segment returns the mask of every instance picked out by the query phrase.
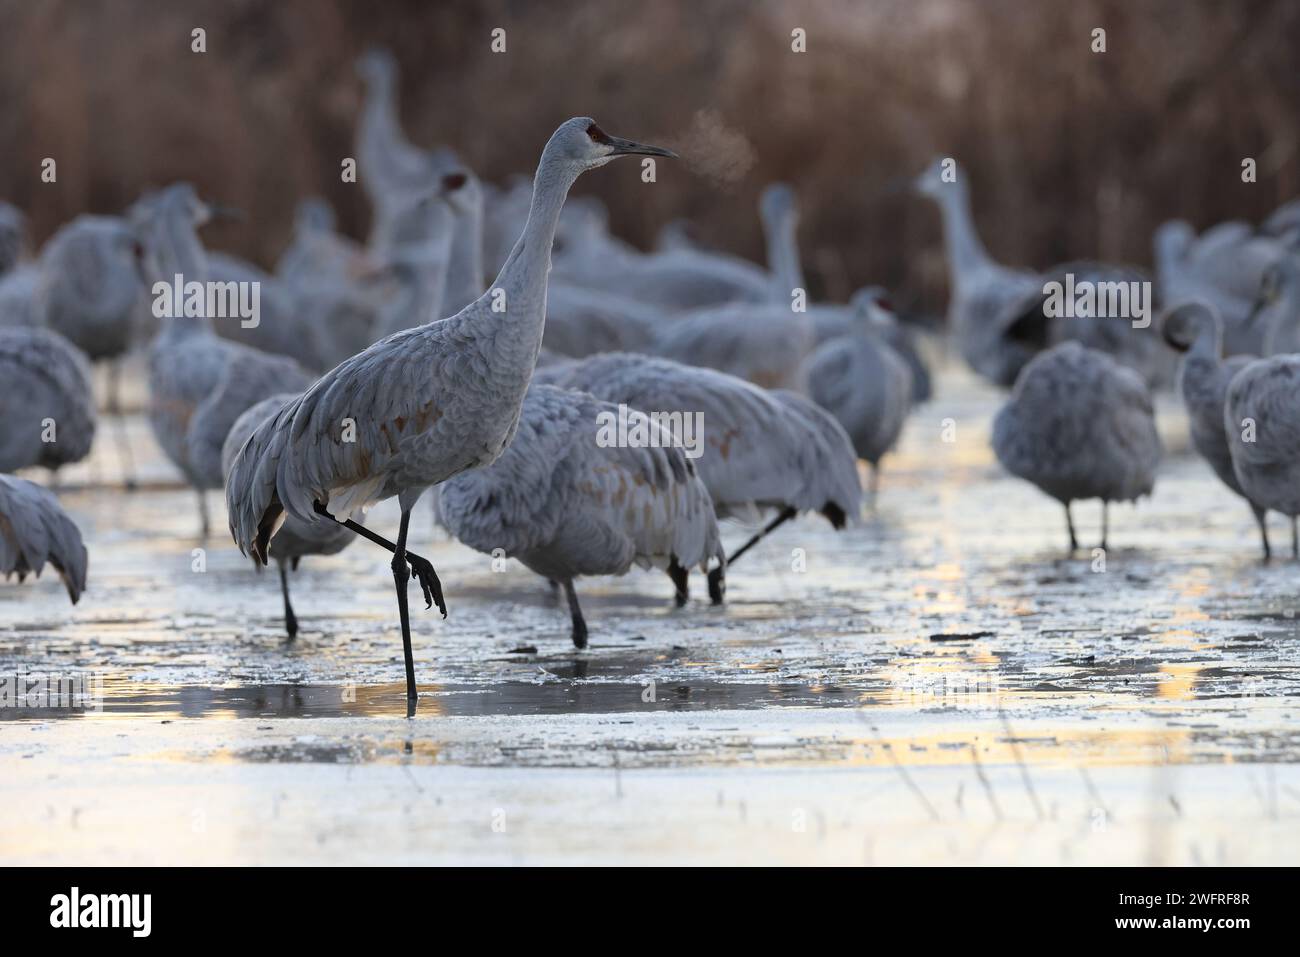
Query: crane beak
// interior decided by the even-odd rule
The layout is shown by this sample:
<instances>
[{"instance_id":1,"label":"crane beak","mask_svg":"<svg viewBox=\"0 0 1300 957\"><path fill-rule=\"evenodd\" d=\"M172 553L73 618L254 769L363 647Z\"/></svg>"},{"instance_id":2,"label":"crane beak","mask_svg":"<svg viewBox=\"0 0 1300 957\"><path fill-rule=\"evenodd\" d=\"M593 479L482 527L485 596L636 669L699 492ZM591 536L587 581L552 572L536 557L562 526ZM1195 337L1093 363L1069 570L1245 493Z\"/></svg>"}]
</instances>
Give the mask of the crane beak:
<instances>
[{"instance_id":1,"label":"crane beak","mask_svg":"<svg viewBox=\"0 0 1300 957\"><path fill-rule=\"evenodd\" d=\"M669 149L638 143L634 141L608 135L604 143L612 148L611 156L628 155L641 155L660 156L672 158L677 158L678 154Z\"/></svg>"}]
</instances>

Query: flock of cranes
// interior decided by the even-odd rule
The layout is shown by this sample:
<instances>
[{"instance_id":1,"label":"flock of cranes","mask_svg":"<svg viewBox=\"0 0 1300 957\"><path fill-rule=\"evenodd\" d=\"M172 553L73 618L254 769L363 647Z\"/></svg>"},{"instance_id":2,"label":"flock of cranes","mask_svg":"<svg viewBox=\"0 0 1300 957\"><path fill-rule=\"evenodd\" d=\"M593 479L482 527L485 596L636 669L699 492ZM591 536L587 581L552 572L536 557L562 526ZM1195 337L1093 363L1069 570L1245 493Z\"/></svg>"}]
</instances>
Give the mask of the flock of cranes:
<instances>
[{"instance_id":1,"label":"flock of cranes","mask_svg":"<svg viewBox=\"0 0 1300 957\"><path fill-rule=\"evenodd\" d=\"M78 216L29 257L24 216L0 203L0 473L38 466L54 471L87 456L97 428L89 364L104 361L112 370L106 412L120 423L116 368L130 350L148 340L149 421L159 446L197 495L201 533L210 534L206 492L222 488L234 543L258 563L278 563L288 635L298 633L288 576L304 556L335 554L360 537L390 552L405 658L409 711L416 700L407 587L414 576L428 606L448 610L437 570L409 547L412 508L432 488L436 519L467 547L516 559L566 593L577 648L589 638L574 579L656 566L669 574L678 606L688 602L690 570L705 573L712 601L724 601L726 571L761 537L800 514L818 513L839 530L863 510L859 461L869 464L874 501L880 461L895 445L911 410L931 396L931 375L912 335L877 286L861 290L846 304L806 303L794 190L775 183L760 198L768 267L698 247L680 222L647 254L612 236L600 203L566 197L578 176L622 156L672 159L672 151L612 136L585 116L563 122L545 145L533 179L498 188L481 182L451 150L424 151L406 140L397 114L395 61L375 51L358 62L368 92L358 128L358 173L375 215L365 244L339 234L323 200L305 200L275 272L205 249L199 231L222 210L182 183L146 193L121 216ZM1061 317L1044 306L1051 283L1150 284L1140 269L1082 261L1036 273L998 265L984 248L972 219L966 174L949 159L925 171L915 186L940 206L951 279L949 328L971 369L1012 392L994 422L993 449L1003 466L1064 505L1072 550L1079 547L1069 506L1076 500L1129 501L1152 492L1161 452L1151 393L1179 381L1196 449L1254 512L1269 556L1265 513L1300 511L1300 260L1300 206L1286 205L1260 227L1230 222L1197 235L1185 222L1166 223L1155 238L1158 321L1145 325L1098 313ZM76 602L86 585L86 548L52 493L32 482L0 474L0 573L37 574L49 562ZM247 324L207 314L150 317L150 291L179 278L205 285L256 284L261 321ZM768 522L728 559L720 542L719 518L762 519ZM392 497L400 507L399 533L391 542L362 523L368 507ZM598 420L624 416L639 442L597 442ZM702 415L702 445L693 455L671 423ZM119 450L128 477L133 457L120 429Z\"/></svg>"}]
</instances>

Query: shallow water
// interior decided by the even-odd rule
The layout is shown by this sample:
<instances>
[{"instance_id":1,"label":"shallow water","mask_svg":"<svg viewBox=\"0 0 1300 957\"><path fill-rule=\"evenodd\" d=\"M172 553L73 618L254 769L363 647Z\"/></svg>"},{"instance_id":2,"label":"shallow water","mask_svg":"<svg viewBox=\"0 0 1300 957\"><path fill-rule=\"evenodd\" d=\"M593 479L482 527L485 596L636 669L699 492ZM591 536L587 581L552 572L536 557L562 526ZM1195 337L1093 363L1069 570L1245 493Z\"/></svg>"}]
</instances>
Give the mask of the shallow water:
<instances>
[{"instance_id":1,"label":"shallow water","mask_svg":"<svg viewBox=\"0 0 1300 957\"><path fill-rule=\"evenodd\" d=\"M986 442L998 395L949 369L934 401L912 416L900 453L887 463L879 506L843 534L812 518L785 525L732 569L726 607L710 608L698 575L689 607L673 610L666 576L646 573L579 583L592 646L577 653L568 639L568 616L543 582L514 564L503 571L435 530L426 507L413 519L412 546L438 566L451 616L412 609L420 714L408 722L388 555L362 541L334 558L306 559L291 581L302 633L286 642L275 571L256 572L227 539L219 496L209 498L217 532L200 542L193 495L175 484L138 415L129 418L145 488L124 494L111 441L63 478L62 499L87 536L91 586L74 609L54 579L0 586L0 674L93 675L92 708L0 708L0 855L6 862L749 861L817 862L1276 863L1294 860L1300 839L1297 618L1300 566L1288 560L1261 565L1251 513L1185 450L1185 425L1175 402L1162 402L1161 429L1170 450L1152 501L1112 509L1110 552L1067 557L1060 506L999 471ZM1095 539L1100 513L1095 502L1075 508L1082 542ZM381 506L369 523L391 534L396 511ZM1289 530L1274 523L1274 553L1286 555ZM956 443L940 440L946 418L956 421Z\"/></svg>"}]
</instances>

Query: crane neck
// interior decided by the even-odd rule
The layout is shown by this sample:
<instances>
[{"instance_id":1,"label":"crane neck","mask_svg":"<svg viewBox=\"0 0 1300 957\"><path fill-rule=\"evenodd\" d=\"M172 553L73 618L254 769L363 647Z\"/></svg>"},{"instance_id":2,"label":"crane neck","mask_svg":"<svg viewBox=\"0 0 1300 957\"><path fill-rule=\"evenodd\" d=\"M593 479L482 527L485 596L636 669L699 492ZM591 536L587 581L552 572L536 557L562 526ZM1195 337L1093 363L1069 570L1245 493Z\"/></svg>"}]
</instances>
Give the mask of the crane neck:
<instances>
[{"instance_id":1,"label":"crane neck","mask_svg":"<svg viewBox=\"0 0 1300 957\"><path fill-rule=\"evenodd\" d=\"M183 210L162 210L150 230L148 239L154 264L150 277L151 292L155 301L158 295L173 296L173 305L177 300L184 301L185 295L183 287L177 294L174 287L179 283L185 285L195 282L206 285L208 278L207 256L192 218ZM177 338L198 334L214 335L212 318L206 314L195 316L176 316L162 320L161 335ZM170 292L163 291L159 283L166 284Z\"/></svg>"},{"instance_id":2,"label":"crane neck","mask_svg":"<svg viewBox=\"0 0 1300 957\"><path fill-rule=\"evenodd\" d=\"M508 256L495 281L485 295L492 296L495 290L502 290L507 298L506 315L525 316L533 309L537 309L539 322L544 319L546 286L551 264L552 247L560 213L569 190L581 172L580 168L544 153L535 176L528 217L519 239Z\"/></svg>"},{"instance_id":3,"label":"crane neck","mask_svg":"<svg viewBox=\"0 0 1300 957\"><path fill-rule=\"evenodd\" d=\"M955 285L961 286L963 279L994 265L979 237L973 219L969 194L965 184L959 181L948 186L941 194L940 204L946 246Z\"/></svg>"},{"instance_id":4,"label":"crane neck","mask_svg":"<svg viewBox=\"0 0 1300 957\"><path fill-rule=\"evenodd\" d=\"M768 267L771 272L778 299L788 300L794 289L806 289L797 242L797 221L794 215L784 215L771 222L764 222Z\"/></svg>"},{"instance_id":5,"label":"crane neck","mask_svg":"<svg viewBox=\"0 0 1300 957\"><path fill-rule=\"evenodd\" d=\"M378 147L389 147L400 135L395 81L391 78L382 77L375 79L368 89L362 117L363 135Z\"/></svg>"},{"instance_id":6,"label":"crane neck","mask_svg":"<svg viewBox=\"0 0 1300 957\"><path fill-rule=\"evenodd\" d=\"M484 290L483 245L483 206L481 195L471 204L470 209L457 217L446 278L445 294L440 315L445 316L454 314L481 296Z\"/></svg>"}]
</instances>

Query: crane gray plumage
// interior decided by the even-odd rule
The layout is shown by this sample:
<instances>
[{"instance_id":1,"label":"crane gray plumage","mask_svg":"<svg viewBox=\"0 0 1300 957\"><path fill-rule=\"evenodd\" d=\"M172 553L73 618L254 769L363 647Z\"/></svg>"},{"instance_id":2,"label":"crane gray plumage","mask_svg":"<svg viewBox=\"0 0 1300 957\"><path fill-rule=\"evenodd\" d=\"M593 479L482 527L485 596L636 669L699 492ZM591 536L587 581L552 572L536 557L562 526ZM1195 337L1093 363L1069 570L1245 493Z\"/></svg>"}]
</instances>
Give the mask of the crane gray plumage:
<instances>
[{"instance_id":1,"label":"crane gray plumage","mask_svg":"<svg viewBox=\"0 0 1300 957\"><path fill-rule=\"evenodd\" d=\"M665 325L653 344L653 354L683 363L719 370L767 388L800 388L799 366L815 344L815 334L809 313L793 311L790 304L741 302L696 311Z\"/></svg>"},{"instance_id":2,"label":"crane gray plumage","mask_svg":"<svg viewBox=\"0 0 1300 957\"><path fill-rule=\"evenodd\" d=\"M442 175L442 191L453 217L453 231L443 300L439 308L440 316L454 314L481 296L487 283L484 273L484 201L482 184L469 168L462 167Z\"/></svg>"},{"instance_id":3,"label":"crane gray plumage","mask_svg":"<svg viewBox=\"0 0 1300 957\"><path fill-rule=\"evenodd\" d=\"M122 217L81 215L60 228L42 249L35 272L30 311L32 321L61 334L93 361L105 361L109 369L106 410L115 416L121 413L120 382L121 360L142 335L147 296L141 264L141 246L132 225ZM134 488L134 459L124 422L119 419L115 435L127 488Z\"/></svg>"},{"instance_id":4,"label":"crane gray plumage","mask_svg":"<svg viewBox=\"0 0 1300 957\"><path fill-rule=\"evenodd\" d=\"M197 492L203 535L209 528L204 490L223 487L220 448L231 425L242 411L266 396L286 390L306 389L313 377L290 358L266 353L215 336L210 316L165 318L149 352L149 419L159 445ZM144 233L151 271L168 282L180 274L186 283L207 281L206 256L195 228L207 219L207 209L188 184L179 184L152 197L136 212ZM238 386L227 378L238 366L240 378Z\"/></svg>"},{"instance_id":5,"label":"crane gray plumage","mask_svg":"<svg viewBox=\"0 0 1300 957\"><path fill-rule=\"evenodd\" d=\"M1136 371L1152 389L1165 386L1173 381L1176 357L1159 334L1154 297L1148 297L1146 326L1135 326L1138 303L1133 301L1133 290L1153 288L1150 277L1142 270L1090 261L1077 261L1056 266L1038 275L1040 287L1037 293L1027 297L1004 317L1003 342L1023 347L1033 355L1064 341L1077 341L1088 347L1108 354ZM1070 305L1076 314L1069 316L1053 315L1049 306L1054 298L1060 298L1059 306L1065 306L1064 297L1071 283L1076 290L1092 287L1097 303L1092 314L1081 314L1078 302ZM1112 305L1120 307L1117 315L1099 314ZM1120 301L1102 303L1102 298L1111 299L1108 289L1115 291Z\"/></svg>"},{"instance_id":6,"label":"crane gray plumage","mask_svg":"<svg viewBox=\"0 0 1300 957\"><path fill-rule=\"evenodd\" d=\"M1150 385L1162 385L1171 377L1174 360L1153 327L1133 327L1130 316L1093 318L1049 316L1044 307L1049 300L1049 283L1063 283L1067 274L1073 275L1075 283L1118 283L1145 282L1146 276L1129 267L1082 261L1054 266L1041 273L1009 269L993 261L980 240L971 213L969 189L964 173L947 161L937 161L914 182L918 191L936 202L941 210L950 276L949 324L964 357L973 370L996 384L1010 387L1026 363L1035 355L1059 343L1074 340L1107 353L1137 370Z\"/></svg>"},{"instance_id":7,"label":"crane gray plumage","mask_svg":"<svg viewBox=\"0 0 1300 957\"><path fill-rule=\"evenodd\" d=\"M269 556L277 562L282 594L286 632L291 639L297 636L298 622L289 596L288 573L290 568L296 570L301 559L308 555L335 555L356 540L356 535L344 526L328 522L305 523L293 518L288 518L271 543ZM228 474L245 443L253 436L259 426L276 415L295 395L291 393L280 393L264 399L243 411L231 426L221 449L221 465L224 474Z\"/></svg>"},{"instance_id":8,"label":"crane gray plumage","mask_svg":"<svg viewBox=\"0 0 1300 957\"><path fill-rule=\"evenodd\" d=\"M1151 493L1162 448L1156 428L1151 395L1141 377L1106 354L1072 341L1063 343L1035 356L1022 371L1009 398L994 419L993 447L998 459L1009 472L1028 481L1065 506L1072 550L1078 547L1070 511L1071 501L1099 498L1103 503L1102 548L1106 547L1106 514L1109 501L1131 501Z\"/></svg>"},{"instance_id":9,"label":"crane gray plumage","mask_svg":"<svg viewBox=\"0 0 1300 957\"><path fill-rule=\"evenodd\" d=\"M1246 326L1263 340L1261 354L1266 356L1300 352L1300 257L1280 257L1268 266L1262 274L1256 300L1245 322Z\"/></svg>"},{"instance_id":10,"label":"crane gray plumage","mask_svg":"<svg viewBox=\"0 0 1300 957\"><path fill-rule=\"evenodd\" d=\"M1198 300L1211 304L1219 317L1223 331L1224 353L1229 356L1240 354L1267 355L1266 326L1251 321L1265 274L1275 264L1290 258L1293 253L1277 238L1256 234L1244 223L1219 224L1198 236L1189 224L1179 219L1163 223L1157 230L1154 239L1158 283L1163 301L1173 303Z\"/></svg>"},{"instance_id":11,"label":"crane gray plumage","mask_svg":"<svg viewBox=\"0 0 1300 957\"><path fill-rule=\"evenodd\" d=\"M1263 223L1259 229L1262 234L1278 239L1293 250L1300 250L1300 199L1293 199L1279 206Z\"/></svg>"},{"instance_id":12,"label":"crane gray plumage","mask_svg":"<svg viewBox=\"0 0 1300 957\"><path fill-rule=\"evenodd\" d=\"M0 474L0 574L7 580L15 574L21 583L29 573L39 577L47 562L56 570L64 584L72 603L76 604L85 589L88 557L80 532L51 492L34 483L14 476Z\"/></svg>"},{"instance_id":13,"label":"crane gray plumage","mask_svg":"<svg viewBox=\"0 0 1300 957\"><path fill-rule=\"evenodd\" d=\"M1265 517L1267 511L1248 498L1236 476L1224 424L1227 388L1232 377L1256 359L1252 356L1238 355L1223 359L1221 322L1211 305L1197 301L1180 305L1167 312L1161 330L1170 346L1183 354L1179 375L1179 387L1188 416L1190 436L1194 447L1223 483L1233 492L1247 499L1260 530L1265 561L1271 556Z\"/></svg>"},{"instance_id":14,"label":"crane gray plumage","mask_svg":"<svg viewBox=\"0 0 1300 957\"><path fill-rule=\"evenodd\" d=\"M441 521L462 543L489 555L499 549L531 570L565 587L572 613L574 646L582 649L587 643L587 630L572 582L579 576L625 574L632 566L707 570L711 560L721 566L725 560L711 498L692 461L654 421L634 410L627 410L629 428L636 428L640 419L651 438L651 448L600 444L595 440L602 417L618 418L618 406L581 392L536 383L526 395L515 440L492 465L453 477L440 486L438 501Z\"/></svg>"},{"instance_id":15,"label":"crane gray plumage","mask_svg":"<svg viewBox=\"0 0 1300 957\"><path fill-rule=\"evenodd\" d=\"M759 210L765 238L768 268L771 274L772 297L775 301L788 302L795 290L807 290L797 244L798 210L793 189L786 183L773 183L764 188L760 196Z\"/></svg>"},{"instance_id":16,"label":"crane gray plumage","mask_svg":"<svg viewBox=\"0 0 1300 957\"><path fill-rule=\"evenodd\" d=\"M63 337L44 328L0 328L0 424L0 471L9 472L36 465L55 471L64 465L80 461L90 453L96 429L96 416L89 363L85 356Z\"/></svg>"},{"instance_id":17,"label":"crane gray plumage","mask_svg":"<svg viewBox=\"0 0 1300 957\"><path fill-rule=\"evenodd\" d=\"M428 152L411 144L403 132L397 103L398 71L396 59L387 50L373 49L357 61L357 71L365 84L366 92L357 132L358 178L371 203L373 215L370 243L370 252L382 260L387 255L393 217L414 197L428 193L436 186L438 178L459 165L449 150Z\"/></svg>"},{"instance_id":18,"label":"crane gray plumage","mask_svg":"<svg viewBox=\"0 0 1300 957\"><path fill-rule=\"evenodd\" d=\"M701 309L733 302L766 302L772 297L772 279L764 270L736 258L697 250L678 249L631 256L598 255L588 248L578 247L565 252L563 269L557 268L557 276L594 289L621 295L669 310Z\"/></svg>"},{"instance_id":19,"label":"crane gray plumage","mask_svg":"<svg viewBox=\"0 0 1300 957\"><path fill-rule=\"evenodd\" d=\"M547 311L544 345L560 354L578 358L602 352L631 351L650 351L663 319L663 310L622 296L595 290L554 279L548 288Z\"/></svg>"},{"instance_id":20,"label":"crane gray plumage","mask_svg":"<svg viewBox=\"0 0 1300 957\"><path fill-rule=\"evenodd\" d=\"M1259 359L1248 364L1234 375L1228 385L1224 410L1224 424L1235 475L1245 496L1253 505L1282 513L1292 519L1293 555L1297 548L1295 520L1300 513L1300 355L1288 354Z\"/></svg>"},{"instance_id":21,"label":"crane gray plumage","mask_svg":"<svg viewBox=\"0 0 1300 957\"><path fill-rule=\"evenodd\" d=\"M405 588L410 576L406 539L411 509L425 490L469 469L492 464L511 442L542 342L551 247L559 214L570 187L581 173L625 154L674 155L607 135L590 118L574 118L561 125L546 144L536 173L532 205L524 230L491 289L456 315L389 336L338 366L256 431L232 466L226 495L232 534L240 549L266 562L269 543L287 515L309 523L321 520L317 507L344 521L374 503L396 495L403 516L392 560L407 667L409 708L416 698ZM415 568L429 602L442 595L432 566Z\"/></svg>"},{"instance_id":22,"label":"crane gray plumage","mask_svg":"<svg viewBox=\"0 0 1300 957\"><path fill-rule=\"evenodd\" d=\"M228 288L257 289L258 322L246 325L239 317L220 317L212 326L214 332L223 339L263 352L297 359L304 355L304 340L311 341L319 331L312 321L315 317L303 313L298 304L295 285L279 279L251 262L225 252L205 252L206 279L216 283L239 284Z\"/></svg>"},{"instance_id":23,"label":"crane gray plumage","mask_svg":"<svg viewBox=\"0 0 1300 957\"><path fill-rule=\"evenodd\" d=\"M1028 271L1010 269L995 262L987 252L978 235L971 212L969 191L964 176L953 165L951 182L945 179L944 168L938 161L915 181L916 190L939 204L947 254L950 285L948 313L948 327L956 338L962 355L973 370L996 384L1010 385L1033 353L1017 343L1008 343L1003 336L1006 324L1014 318L1007 315L1027 298L1040 292L1042 287L1035 276Z\"/></svg>"},{"instance_id":24,"label":"crane gray plumage","mask_svg":"<svg viewBox=\"0 0 1300 957\"><path fill-rule=\"evenodd\" d=\"M831 413L851 439L856 455L869 463L872 469L871 494L874 501L878 486L880 461L897 443L913 401L913 378L908 364L883 339L868 332L828 340L811 353L801 367L804 390L817 405Z\"/></svg>"},{"instance_id":25,"label":"crane gray plumage","mask_svg":"<svg viewBox=\"0 0 1300 957\"><path fill-rule=\"evenodd\" d=\"M117 217L81 215L59 229L41 250L35 307L42 323L69 340L93 360L114 359L126 352L134 342L145 292L139 265L139 242L128 221Z\"/></svg>"},{"instance_id":26,"label":"crane gray plumage","mask_svg":"<svg viewBox=\"0 0 1300 957\"><path fill-rule=\"evenodd\" d=\"M0 327L36 327L42 325L42 318L37 313L35 305L36 290L40 274L39 268L35 264L24 262L0 276Z\"/></svg>"},{"instance_id":27,"label":"crane gray plumage","mask_svg":"<svg viewBox=\"0 0 1300 957\"><path fill-rule=\"evenodd\" d=\"M868 335L883 341L907 365L912 377L912 405L920 405L932 398L932 383L930 369L919 348L915 333L896 314L887 290L880 286L866 286L854 292L847 306L819 304L809 308L808 313L812 319L814 340L818 349L830 340L846 336Z\"/></svg>"},{"instance_id":28,"label":"crane gray plumage","mask_svg":"<svg viewBox=\"0 0 1300 957\"><path fill-rule=\"evenodd\" d=\"M537 381L588 392L608 402L651 413L668 413L668 422L681 430L686 423L672 420L671 413L701 414L703 425L699 456L693 461L720 518L754 518L767 509L789 517L808 511L822 514L838 529L860 512L861 490L850 440L831 416L804 398L789 392L769 392L734 376L650 356L622 353L597 355L576 361L560 362L537 371ZM673 575L680 602L686 598L686 575L674 568ZM722 596L716 575L710 585L716 601Z\"/></svg>"},{"instance_id":29,"label":"crane gray plumage","mask_svg":"<svg viewBox=\"0 0 1300 957\"><path fill-rule=\"evenodd\" d=\"M301 283L324 279L354 278L365 274L374 267L363 245L336 232L336 216L328 201L321 197L310 197L299 202L295 216L294 231L289 244L276 262L275 275L282 280Z\"/></svg>"}]
</instances>

